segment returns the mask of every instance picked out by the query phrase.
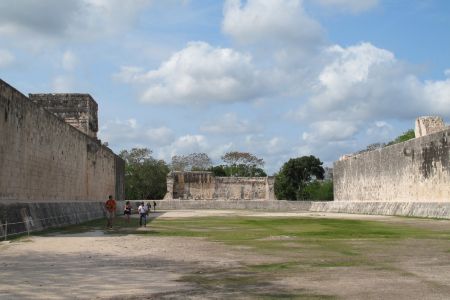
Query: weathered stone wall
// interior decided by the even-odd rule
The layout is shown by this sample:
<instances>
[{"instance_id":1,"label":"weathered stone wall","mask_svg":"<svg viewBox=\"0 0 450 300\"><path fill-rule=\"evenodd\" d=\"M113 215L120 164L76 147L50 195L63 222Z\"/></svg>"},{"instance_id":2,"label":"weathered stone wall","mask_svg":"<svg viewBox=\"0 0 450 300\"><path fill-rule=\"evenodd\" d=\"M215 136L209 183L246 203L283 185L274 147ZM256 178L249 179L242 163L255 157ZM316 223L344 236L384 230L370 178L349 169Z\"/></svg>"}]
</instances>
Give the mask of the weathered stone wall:
<instances>
[{"instance_id":1,"label":"weathered stone wall","mask_svg":"<svg viewBox=\"0 0 450 300\"><path fill-rule=\"evenodd\" d=\"M268 186L267 177L217 177L215 180L215 198L220 199L241 199L245 200L260 199L266 199L267 194L267 200L269 200L270 191L269 194L266 188Z\"/></svg>"},{"instance_id":2,"label":"weathered stone wall","mask_svg":"<svg viewBox=\"0 0 450 300\"><path fill-rule=\"evenodd\" d=\"M108 148L101 145L99 141L68 125L62 120L46 110L32 102L25 96L4 82L0 80L0 202L50 202L97 201L106 199L109 194L115 194L116 199L124 199L123 184L124 168L123 161L119 158Z\"/></svg>"},{"instance_id":3,"label":"weathered stone wall","mask_svg":"<svg viewBox=\"0 0 450 300\"><path fill-rule=\"evenodd\" d=\"M98 106L95 100L88 94L81 94L75 93L73 94L29 94L29 99L40 106L44 108L65 121L67 123L88 135L91 137L95 138L98 130L98 115L97 117Z\"/></svg>"},{"instance_id":4,"label":"weathered stone wall","mask_svg":"<svg viewBox=\"0 0 450 300\"><path fill-rule=\"evenodd\" d=\"M249 200L260 199L271 200L275 199L273 187L275 180L271 177L215 177L212 172L173 172L168 175L167 182L167 193L164 199L193 199L197 200L204 199L211 200L215 199L244 200Z\"/></svg>"},{"instance_id":5,"label":"weathered stone wall","mask_svg":"<svg viewBox=\"0 0 450 300\"><path fill-rule=\"evenodd\" d=\"M10 238L18 234L22 234L30 232L40 231L49 228L76 224L104 217L104 202L69 202L47 203L38 202L28 203L19 202L21 203L0 203L0 240L6 236Z\"/></svg>"},{"instance_id":6,"label":"weathered stone wall","mask_svg":"<svg viewBox=\"0 0 450 300\"><path fill-rule=\"evenodd\" d=\"M445 125L443 120L441 117L437 116L423 116L418 118L417 117L415 124L415 136L416 138L428 135L429 134L441 131L445 129Z\"/></svg>"},{"instance_id":7,"label":"weathered stone wall","mask_svg":"<svg viewBox=\"0 0 450 300\"><path fill-rule=\"evenodd\" d=\"M349 201L313 201L294 201L278 200L274 201L258 200L218 200L214 201L202 200L175 200L169 201L163 200L155 201L157 204L156 211L166 210L199 209L240 209L289 212L313 212L315 216L320 212L378 215L386 215L416 217L439 218L450 219L450 203L438 202L371 202ZM123 208L123 204L118 206Z\"/></svg>"},{"instance_id":8,"label":"weathered stone wall","mask_svg":"<svg viewBox=\"0 0 450 300\"><path fill-rule=\"evenodd\" d=\"M450 202L450 146L449 141L450 129L447 129L418 138L344 159L334 163L334 201L379 201L396 202L400 201L421 202Z\"/></svg>"}]
</instances>

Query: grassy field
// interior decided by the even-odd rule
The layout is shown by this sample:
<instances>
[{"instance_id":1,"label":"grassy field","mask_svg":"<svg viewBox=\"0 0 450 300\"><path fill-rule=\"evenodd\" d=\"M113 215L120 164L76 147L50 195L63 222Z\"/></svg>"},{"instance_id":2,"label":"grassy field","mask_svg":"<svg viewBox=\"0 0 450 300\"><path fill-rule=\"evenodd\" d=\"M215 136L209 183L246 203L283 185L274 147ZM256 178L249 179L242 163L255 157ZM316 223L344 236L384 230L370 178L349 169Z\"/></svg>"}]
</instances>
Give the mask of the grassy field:
<instances>
[{"instance_id":1,"label":"grassy field","mask_svg":"<svg viewBox=\"0 0 450 300\"><path fill-rule=\"evenodd\" d=\"M433 289L439 293L449 292L449 287L444 280L431 280L428 273L437 262L446 263L447 269L450 258L450 229L442 226L429 226L430 222L440 223L436 220L428 220L397 218L395 222L323 218L297 217L278 217L217 216L213 217L170 218L156 218L151 220L146 230L138 229L136 218L129 224L121 218L117 219L113 230L105 230L103 219L56 230L60 233L79 233L93 231L103 231L107 235L134 235L161 237L177 237L200 238L224 244L232 251L237 251L259 257L258 261L247 262L244 257L239 267L230 269L222 269L214 267L200 269L185 275L178 280L196 285L200 290L232 293L239 291L236 297L244 294L250 298L261 299L328 299L347 298L344 291L338 291L342 280L355 281L357 285L362 285L361 297L373 295L364 290L363 285L371 286L371 278L394 280L399 279L397 285L414 285L415 280L426 288ZM424 265L422 269L414 268L415 261L433 261L431 265ZM386 288L392 290L389 295L395 295L396 285ZM46 231L43 235L51 235L56 231ZM298 280L303 284L295 284Z\"/></svg>"}]
</instances>

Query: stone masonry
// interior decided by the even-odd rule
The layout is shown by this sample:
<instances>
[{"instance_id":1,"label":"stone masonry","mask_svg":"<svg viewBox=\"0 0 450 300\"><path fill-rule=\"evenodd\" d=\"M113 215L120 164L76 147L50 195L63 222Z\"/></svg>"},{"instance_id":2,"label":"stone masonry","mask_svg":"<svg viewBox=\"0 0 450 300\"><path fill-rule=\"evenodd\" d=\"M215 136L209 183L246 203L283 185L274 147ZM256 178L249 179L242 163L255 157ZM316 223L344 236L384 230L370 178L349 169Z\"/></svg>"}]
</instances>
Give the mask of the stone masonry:
<instances>
[{"instance_id":1,"label":"stone masonry","mask_svg":"<svg viewBox=\"0 0 450 300\"><path fill-rule=\"evenodd\" d=\"M428 135L429 134L441 131L445 129L445 125L443 120L441 117L435 116L424 116L416 119L415 126L415 136L416 138Z\"/></svg>"},{"instance_id":2,"label":"stone masonry","mask_svg":"<svg viewBox=\"0 0 450 300\"><path fill-rule=\"evenodd\" d=\"M98 119L97 114L98 106L94 99L88 94L29 94L30 100L54 114L65 121L68 124L83 132L93 138L97 138L98 124Z\"/></svg>"},{"instance_id":3,"label":"stone masonry","mask_svg":"<svg viewBox=\"0 0 450 300\"><path fill-rule=\"evenodd\" d=\"M211 200L223 199L230 200L274 200L274 177L215 177L212 172L179 172L175 171L170 173L167 177L167 193L164 200L180 199Z\"/></svg>"},{"instance_id":4,"label":"stone masonry","mask_svg":"<svg viewBox=\"0 0 450 300\"><path fill-rule=\"evenodd\" d=\"M124 198L124 161L94 137L98 127L97 122L97 105L90 95L82 94L35 94L31 95L34 102L0 79L0 202L5 203L30 202L58 202L103 201L111 194L120 200ZM69 121L72 126L68 125L62 118Z\"/></svg>"},{"instance_id":5,"label":"stone masonry","mask_svg":"<svg viewBox=\"0 0 450 300\"><path fill-rule=\"evenodd\" d=\"M333 175L334 179L334 201L363 201L367 202L374 201L399 202L450 202L450 128L444 126L441 118L418 118L419 137L400 143L349 157L334 163Z\"/></svg>"}]
</instances>

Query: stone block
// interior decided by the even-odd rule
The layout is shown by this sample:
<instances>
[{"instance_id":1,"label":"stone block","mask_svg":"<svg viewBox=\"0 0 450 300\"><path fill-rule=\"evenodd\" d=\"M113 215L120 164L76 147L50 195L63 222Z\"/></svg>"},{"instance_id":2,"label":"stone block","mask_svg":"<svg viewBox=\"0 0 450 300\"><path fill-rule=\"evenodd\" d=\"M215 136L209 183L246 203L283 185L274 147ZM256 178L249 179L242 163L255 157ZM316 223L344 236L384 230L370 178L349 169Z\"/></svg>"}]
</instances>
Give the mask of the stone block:
<instances>
[{"instance_id":1,"label":"stone block","mask_svg":"<svg viewBox=\"0 0 450 300\"><path fill-rule=\"evenodd\" d=\"M423 116L418 118L417 118L415 122L415 136L416 138L428 135L429 134L441 131L445 129L445 125L443 120L441 117L435 116Z\"/></svg>"}]
</instances>

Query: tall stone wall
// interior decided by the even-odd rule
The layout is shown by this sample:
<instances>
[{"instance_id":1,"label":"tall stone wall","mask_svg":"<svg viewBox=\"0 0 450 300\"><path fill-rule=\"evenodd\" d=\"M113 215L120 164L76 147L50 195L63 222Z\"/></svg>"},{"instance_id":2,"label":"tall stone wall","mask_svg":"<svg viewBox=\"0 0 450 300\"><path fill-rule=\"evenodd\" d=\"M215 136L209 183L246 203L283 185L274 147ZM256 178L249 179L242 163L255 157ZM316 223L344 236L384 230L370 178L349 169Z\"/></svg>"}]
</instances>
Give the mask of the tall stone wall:
<instances>
[{"instance_id":1,"label":"tall stone wall","mask_svg":"<svg viewBox=\"0 0 450 300\"><path fill-rule=\"evenodd\" d=\"M123 183L124 169L123 161L119 158L108 148L101 145L100 141L87 135L67 124L61 119L31 101L25 96L0 79L0 202L58 202L95 201L104 200L109 194L115 194L116 199L124 199Z\"/></svg>"},{"instance_id":2,"label":"tall stone wall","mask_svg":"<svg viewBox=\"0 0 450 300\"><path fill-rule=\"evenodd\" d=\"M168 175L167 182L167 193L164 199L183 199L206 200L224 199L231 200L253 200L258 199L271 200L275 199L273 186L275 180L271 177L215 177L212 172L173 172Z\"/></svg>"},{"instance_id":3,"label":"tall stone wall","mask_svg":"<svg viewBox=\"0 0 450 300\"><path fill-rule=\"evenodd\" d=\"M335 162L334 167L334 201L354 201L421 202L450 202L450 146L449 142L450 128L444 130L387 147L364 153Z\"/></svg>"}]
</instances>

